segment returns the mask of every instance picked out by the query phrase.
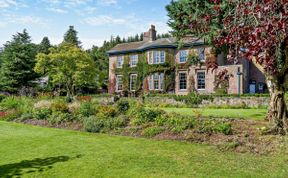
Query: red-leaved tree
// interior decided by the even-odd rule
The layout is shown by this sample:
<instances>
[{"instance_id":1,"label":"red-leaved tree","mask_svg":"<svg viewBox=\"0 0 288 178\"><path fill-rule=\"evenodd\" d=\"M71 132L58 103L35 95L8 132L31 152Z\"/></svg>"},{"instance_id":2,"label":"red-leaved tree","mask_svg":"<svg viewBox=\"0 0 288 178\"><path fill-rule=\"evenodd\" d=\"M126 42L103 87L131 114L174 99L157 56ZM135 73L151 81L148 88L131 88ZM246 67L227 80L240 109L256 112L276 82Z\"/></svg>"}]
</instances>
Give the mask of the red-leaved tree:
<instances>
[{"instance_id":1,"label":"red-leaved tree","mask_svg":"<svg viewBox=\"0 0 288 178\"><path fill-rule=\"evenodd\" d=\"M167 6L168 14L170 19L168 24L172 27L176 36L181 37L188 35L193 35L200 38L204 38L206 42L215 48L217 52L221 51L226 53L229 60L237 61L241 58L249 60L265 75L271 99L269 107L268 117L272 124L270 133L281 134L285 134L288 132L287 109L284 98L285 90L285 82L288 76L288 0L180 0L173 1ZM212 61L207 61L208 68L217 68L216 60Z\"/></svg>"}]
</instances>

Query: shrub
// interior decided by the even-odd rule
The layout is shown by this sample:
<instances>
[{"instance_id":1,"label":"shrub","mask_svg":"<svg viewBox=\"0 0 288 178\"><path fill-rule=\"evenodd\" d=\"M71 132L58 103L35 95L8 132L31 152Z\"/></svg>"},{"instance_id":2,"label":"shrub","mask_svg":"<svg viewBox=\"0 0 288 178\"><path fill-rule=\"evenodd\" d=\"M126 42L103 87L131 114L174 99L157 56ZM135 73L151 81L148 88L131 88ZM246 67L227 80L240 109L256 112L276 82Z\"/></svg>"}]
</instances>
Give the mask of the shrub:
<instances>
[{"instance_id":1,"label":"shrub","mask_svg":"<svg viewBox=\"0 0 288 178\"><path fill-rule=\"evenodd\" d=\"M0 101L1 103L3 99L4 100L7 96L3 94L0 94Z\"/></svg>"},{"instance_id":2,"label":"shrub","mask_svg":"<svg viewBox=\"0 0 288 178\"><path fill-rule=\"evenodd\" d=\"M45 108L41 108L43 109L33 109L33 118L38 119L36 120L41 120L48 119L48 118L52 112L50 111L52 110Z\"/></svg>"},{"instance_id":3,"label":"shrub","mask_svg":"<svg viewBox=\"0 0 288 178\"><path fill-rule=\"evenodd\" d=\"M9 96L11 97L8 97L2 100L1 105L3 108L7 110L12 109L17 109L20 104L19 99L19 98L13 96Z\"/></svg>"},{"instance_id":4,"label":"shrub","mask_svg":"<svg viewBox=\"0 0 288 178\"><path fill-rule=\"evenodd\" d=\"M49 123L53 124L53 125L57 124L56 125L63 123L61 122L65 122L73 120L71 115L69 113L65 113L61 112L57 111L59 112L53 112L48 119Z\"/></svg>"},{"instance_id":5,"label":"shrub","mask_svg":"<svg viewBox=\"0 0 288 178\"><path fill-rule=\"evenodd\" d=\"M126 100L119 100L117 103L117 108L120 113L125 113L129 110L130 106L129 102Z\"/></svg>"},{"instance_id":6,"label":"shrub","mask_svg":"<svg viewBox=\"0 0 288 178\"><path fill-rule=\"evenodd\" d=\"M95 115L96 111L96 110L93 105L89 102L84 102L80 104L79 113L80 114L84 116L84 117L88 117L92 115Z\"/></svg>"},{"instance_id":7,"label":"shrub","mask_svg":"<svg viewBox=\"0 0 288 178\"><path fill-rule=\"evenodd\" d=\"M155 122L157 126L164 126L164 125L167 120L163 115L160 115L156 117Z\"/></svg>"},{"instance_id":8,"label":"shrub","mask_svg":"<svg viewBox=\"0 0 288 178\"><path fill-rule=\"evenodd\" d=\"M0 119L7 121L11 121L15 120L20 117L21 113L19 111L15 110L10 110L6 112L1 116L3 117L0 117Z\"/></svg>"},{"instance_id":9,"label":"shrub","mask_svg":"<svg viewBox=\"0 0 288 178\"><path fill-rule=\"evenodd\" d=\"M50 109L52 104L51 101L45 100L42 100L38 101L38 102L34 104L34 108L37 109L42 109L43 108Z\"/></svg>"},{"instance_id":10,"label":"shrub","mask_svg":"<svg viewBox=\"0 0 288 178\"><path fill-rule=\"evenodd\" d=\"M80 109L80 105L82 105L78 102L74 102L69 104L68 105L68 109L70 113L78 113Z\"/></svg>"},{"instance_id":11,"label":"shrub","mask_svg":"<svg viewBox=\"0 0 288 178\"><path fill-rule=\"evenodd\" d=\"M183 132L184 130L193 128L196 124L196 120L193 118L189 116L186 116L180 115L176 113L171 113L166 116L167 118L166 125L172 132L177 133Z\"/></svg>"},{"instance_id":12,"label":"shrub","mask_svg":"<svg viewBox=\"0 0 288 178\"><path fill-rule=\"evenodd\" d=\"M100 113L108 117L114 117L118 114L117 113L116 109L112 106L108 106L102 105L103 106L98 106L97 109L97 114Z\"/></svg>"},{"instance_id":13,"label":"shrub","mask_svg":"<svg viewBox=\"0 0 288 178\"><path fill-rule=\"evenodd\" d=\"M229 123L223 121L209 120L202 120L199 124L197 131L200 133L212 134L213 133L222 133L226 135L232 134L232 125Z\"/></svg>"},{"instance_id":14,"label":"shrub","mask_svg":"<svg viewBox=\"0 0 288 178\"><path fill-rule=\"evenodd\" d=\"M151 138L163 132L165 129L164 129L160 127L151 127L144 129L141 134L142 136L146 137Z\"/></svg>"},{"instance_id":15,"label":"shrub","mask_svg":"<svg viewBox=\"0 0 288 178\"><path fill-rule=\"evenodd\" d=\"M213 98L213 96L211 95L201 95L194 92L193 92L189 93L189 94L185 96L175 95L174 98L176 101L183 101L187 104L191 106L196 106L202 103L203 100L212 100Z\"/></svg>"},{"instance_id":16,"label":"shrub","mask_svg":"<svg viewBox=\"0 0 288 178\"><path fill-rule=\"evenodd\" d=\"M34 118L32 117L34 116L30 113L24 113L24 115L23 113L19 119L20 121L24 121L30 119Z\"/></svg>"},{"instance_id":17,"label":"shrub","mask_svg":"<svg viewBox=\"0 0 288 178\"><path fill-rule=\"evenodd\" d=\"M165 114L165 112L161 110L155 109L147 109L143 107L141 108L140 108L135 116L136 117L132 120L132 124L135 125L140 125L145 124L150 122L154 122L157 117L163 114Z\"/></svg>"},{"instance_id":18,"label":"shrub","mask_svg":"<svg viewBox=\"0 0 288 178\"><path fill-rule=\"evenodd\" d=\"M57 100L55 101L51 104L52 113L53 112L62 112L64 113L69 111L69 110L68 106L66 102L62 100Z\"/></svg>"},{"instance_id":19,"label":"shrub","mask_svg":"<svg viewBox=\"0 0 288 178\"><path fill-rule=\"evenodd\" d=\"M214 128L215 132L222 133L226 135L228 135L232 134L232 125L230 123L226 123L222 122L224 123L218 123L215 128L215 130Z\"/></svg>"},{"instance_id":20,"label":"shrub","mask_svg":"<svg viewBox=\"0 0 288 178\"><path fill-rule=\"evenodd\" d=\"M114 129L125 127L127 124L128 119L125 115L121 115L113 119L112 126L111 128Z\"/></svg>"},{"instance_id":21,"label":"shrub","mask_svg":"<svg viewBox=\"0 0 288 178\"><path fill-rule=\"evenodd\" d=\"M91 102L92 98L91 96L77 96L76 98L78 101Z\"/></svg>"},{"instance_id":22,"label":"shrub","mask_svg":"<svg viewBox=\"0 0 288 178\"><path fill-rule=\"evenodd\" d=\"M99 132L103 129L105 124L105 120L101 119L99 119L95 116L91 116L87 118L84 121L84 129L88 132L98 133Z\"/></svg>"}]
</instances>

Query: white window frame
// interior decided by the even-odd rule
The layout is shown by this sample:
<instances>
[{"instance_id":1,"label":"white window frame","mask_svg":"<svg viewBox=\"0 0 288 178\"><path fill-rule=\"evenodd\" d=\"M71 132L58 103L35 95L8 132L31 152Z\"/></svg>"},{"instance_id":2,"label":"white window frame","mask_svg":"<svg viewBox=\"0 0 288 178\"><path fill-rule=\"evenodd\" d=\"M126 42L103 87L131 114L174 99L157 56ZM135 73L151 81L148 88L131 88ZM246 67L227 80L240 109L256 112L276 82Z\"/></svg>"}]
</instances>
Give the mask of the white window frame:
<instances>
[{"instance_id":1,"label":"white window frame","mask_svg":"<svg viewBox=\"0 0 288 178\"><path fill-rule=\"evenodd\" d=\"M131 55L129 56L130 60L130 67L136 67L138 62L138 56L136 53L135 55ZM134 64L133 65L133 60L136 60L134 62L136 63Z\"/></svg>"},{"instance_id":2,"label":"white window frame","mask_svg":"<svg viewBox=\"0 0 288 178\"><path fill-rule=\"evenodd\" d=\"M198 53L198 57L201 62L204 62L206 60L205 49L206 48L199 48L197 49ZM200 57L203 56L203 58Z\"/></svg>"},{"instance_id":3,"label":"white window frame","mask_svg":"<svg viewBox=\"0 0 288 178\"><path fill-rule=\"evenodd\" d=\"M116 60L116 68L123 68L124 60L124 56L118 56ZM121 63L120 61L121 59Z\"/></svg>"},{"instance_id":4,"label":"white window frame","mask_svg":"<svg viewBox=\"0 0 288 178\"><path fill-rule=\"evenodd\" d=\"M186 50L180 50L179 53L179 63L186 63L188 58L188 51ZM185 61L181 61L181 58L184 56L182 56L185 51Z\"/></svg>"},{"instance_id":5,"label":"white window frame","mask_svg":"<svg viewBox=\"0 0 288 178\"><path fill-rule=\"evenodd\" d=\"M166 59L166 52L163 50L152 50L154 51L149 51L148 54L148 64L161 64L165 63ZM157 56L154 55L158 54L157 55Z\"/></svg>"},{"instance_id":6,"label":"white window frame","mask_svg":"<svg viewBox=\"0 0 288 178\"><path fill-rule=\"evenodd\" d=\"M149 82L149 90L152 91L163 91L164 89L164 73L154 73L150 75L148 79L149 80L148 84ZM156 80L158 80L157 85L159 86L155 89L155 76L157 76L157 79Z\"/></svg>"},{"instance_id":7,"label":"white window frame","mask_svg":"<svg viewBox=\"0 0 288 178\"><path fill-rule=\"evenodd\" d=\"M206 72L204 71L197 71L197 90L206 90ZM204 72L204 88L199 88L199 80L200 80L199 76L200 72L202 75ZM203 80L202 78L201 80Z\"/></svg>"},{"instance_id":8,"label":"white window frame","mask_svg":"<svg viewBox=\"0 0 288 178\"><path fill-rule=\"evenodd\" d=\"M116 91L119 92L123 91L123 75L117 75L116 78ZM120 85L122 85L122 89L120 91L119 88L119 78L120 76L122 80L122 84Z\"/></svg>"},{"instance_id":9,"label":"white window frame","mask_svg":"<svg viewBox=\"0 0 288 178\"><path fill-rule=\"evenodd\" d=\"M137 74L130 74L129 80L130 78L129 83L130 92L131 91L136 91L137 83ZM135 80L135 89L132 89L132 77L136 77Z\"/></svg>"},{"instance_id":10,"label":"white window frame","mask_svg":"<svg viewBox=\"0 0 288 178\"><path fill-rule=\"evenodd\" d=\"M178 75L179 85L179 90L182 91L187 91L188 85L188 75L186 71L181 71L181 73L180 71ZM181 78L179 77L183 74L187 75L185 76L186 78L186 88L185 89L181 89Z\"/></svg>"}]
</instances>

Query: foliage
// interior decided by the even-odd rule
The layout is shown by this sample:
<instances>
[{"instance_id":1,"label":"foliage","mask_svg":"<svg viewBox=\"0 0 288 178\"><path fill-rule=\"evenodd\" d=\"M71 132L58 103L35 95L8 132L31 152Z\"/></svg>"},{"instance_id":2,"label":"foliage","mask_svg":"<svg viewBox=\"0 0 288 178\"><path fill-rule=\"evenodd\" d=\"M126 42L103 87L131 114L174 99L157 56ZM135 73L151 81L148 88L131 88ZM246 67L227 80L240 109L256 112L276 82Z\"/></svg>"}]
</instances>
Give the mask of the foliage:
<instances>
[{"instance_id":1,"label":"foliage","mask_svg":"<svg viewBox=\"0 0 288 178\"><path fill-rule=\"evenodd\" d=\"M52 101L51 108L52 112L60 112L64 113L69 111L68 105L67 104L64 100L60 99L55 100L53 103Z\"/></svg>"},{"instance_id":2,"label":"foliage","mask_svg":"<svg viewBox=\"0 0 288 178\"><path fill-rule=\"evenodd\" d=\"M39 108L37 109L33 109L32 113L33 117L34 118L38 120L44 120L48 119L48 118L52 113L52 111L50 109L46 108Z\"/></svg>"},{"instance_id":3,"label":"foliage","mask_svg":"<svg viewBox=\"0 0 288 178\"><path fill-rule=\"evenodd\" d=\"M60 124L64 122L67 122L73 120L73 117L68 113L58 112L54 112L48 117L47 121L48 119L48 122L54 125L56 125Z\"/></svg>"},{"instance_id":4,"label":"foliage","mask_svg":"<svg viewBox=\"0 0 288 178\"><path fill-rule=\"evenodd\" d=\"M103 105L102 106L98 106L97 109L97 114L102 114L106 117L115 117L117 113L116 109L112 106L106 105L107 106Z\"/></svg>"},{"instance_id":5,"label":"foliage","mask_svg":"<svg viewBox=\"0 0 288 178\"><path fill-rule=\"evenodd\" d=\"M129 101L121 99L117 102L117 108L120 113L124 113L128 111L130 107Z\"/></svg>"},{"instance_id":6,"label":"foliage","mask_svg":"<svg viewBox=\"0 0 288 178\"><path fill-rule=\"evenodd\" d=\"M49 52L49 50L52 46L48 38L49 37L44 37L41 42L38 46L38 51L36 52L41 53L48 54Z\"/></svg>"},{"instance_id":7,"label":"foliage","mask_svg":"<svg viewBox=\"0 0 288 178\"><path fill-rule=\"evenodd\" d=\"M77 33L78 33L74 28L74 26L69 26L69 28L67 32L66 32L64 36L64 40L63 43L68 43L74 45L78 47L80 47L81 42L78 40Z\"/></svg>"},{"instance_id":8,"label":"foliage","mask_svg":"<svg viewBox=\"0 0 288 178\"><path fill-rule=\"evenodd\" d=\"M98 133L99 132L103 129L105 122L105 120L97 118L97 116L91 116L85 119L84 120L84 129L88 132Z\"/></svg>"},{"instance_id":9,"label":"foliage","mask_svg":"<svg viewBox=\"0 0 288 178\"><path fill-rule=\"evenodd\" d=\"M41 53L37 55L36 59L37 63L34 69L37 73L50 76L50 82L55 86L63 86L67 93L67 95L75 95L75 89L87 86L95 85L95 78L96 72L93 61L86 52L75 46L67 43L64 43L54 48L51 48L48 55Z\"/></svg>"},{"instance_id":10,"label":"foliage","mask_svg":"<svg viewBox=\"0 0 288 178\"><path fill-rule=\"evenodd\" d=\"M3 94L0 94L0 101L1 103L3 99L4 100L7 96Z\"/></svg>"},{"instance_id":11,"label":"foliage","mask_svg":"<svg viewBox=\"0 0 288 178\"><path fill-rule=\"evenodd\" d=\"M135 125L142 125L150 122L154 122L156 118L163 114L164 112L164 111L157 109L147 109L143 107L142 107L140 108L139 108L136 114L136 115L132 116L134 117L132 121L132 124Z\"/></svg>"},{"instance_id":12,"label":"foliage","mask_svg":"<svg viewBox=\"0 0 288 178\"><path fill-rule=\"evenodd\" d=\"M91 102L83 102L80 104L79 113L80 114L84 116L84 117L88 117L92 115L95 115L96 113L96 109L92 104Z\"/></svg>"},{"instance_id":13,"label":"foliage","mask_svg":"<svg viewBox=\"0 0 288 178\"><path fill-rule=\"evenodd\" d=\"M3 53L2 51L0 62L1 60L0 77L0 90L10 92L17 92L17 90L24 86L30 86L32 85L31 81L35 80L37 76L33 69L35 65L35 58L37 51L36 45L31 42L31 38L25 29L22 33L18 33L14 35L12 40L7 42L4 46Z\"/></svg>"},{"instance_id":14,"label":"foliage","mask_svg":"<svg viewBox=\"0 0 288 178\"><path fill-rule=\"evenodd\" d=\"M142 136L146 137L151 138L163 132L164 130L163 128L159 127L149 127L145 129L144 129L141 134Z\"/></svg>"},{"instance_id":15,"label":"foliage","mask_svg":"<svg viewBox=\"0 0 288 178\"><path fill-rule=\"evenodd\" d=\"M204 95L198 94L194 92L193 92L189 93L189 94L185 96L179 95L174 95L174 99L177 101L183 101L187 104L191 106L196 106L202 103L203 100L212 100L213 98L213 96L208 95Z\"/></svg>"},{"instance_id":16,"label":"foliage","mask_svg":"<svg viewBox=\"0 0 288 178\"><path fill-rule=\"evenodd\" d=\"M214 120L208 119L210 120L204 119L206 120L201 120L197 126L197 132L201 133L210 134L217 133L221 133L226 135L230 135L232 132L232 127L230 123L228 123L221 121Z\"/></svg>"}]
</instances>

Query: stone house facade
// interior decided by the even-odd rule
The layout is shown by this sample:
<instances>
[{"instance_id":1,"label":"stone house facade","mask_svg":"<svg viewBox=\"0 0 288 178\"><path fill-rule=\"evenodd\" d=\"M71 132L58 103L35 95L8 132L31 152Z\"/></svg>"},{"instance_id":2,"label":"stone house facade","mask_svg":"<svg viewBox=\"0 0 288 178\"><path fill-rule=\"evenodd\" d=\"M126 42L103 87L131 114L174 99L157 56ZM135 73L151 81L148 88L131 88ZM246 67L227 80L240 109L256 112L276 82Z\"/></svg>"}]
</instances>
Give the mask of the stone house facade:
<instances>
[{"instance_id":1,"label":"stone house facade","mask_svg":"<svg viewBox=\"0 0 288 178\"><path fill-rule=\"evenodd\" d=\"M226 70L231 76L225 86L227 94L259 93L265 92L265 78L257 68L253 64L246 60L240 61L236 64L229 64L223 55L218 55L217 60L219 66L215 71L207 70L204 64L206 59L213 55L211 47L207 46L203 41L190 37L184 38L181 44L177 42L176 38L168 38L156 39L156 27L152 25L148 32L144 33L143 41L137 42L119 44L108 52L109 58L109 93L121 93L125 95L133 95L141 92L162 93L174 93L178 95L185 95L190 92L195 91L199 93L207 94L216 93L215 82L220 71Z\"/></svg>"}]
</instances>

